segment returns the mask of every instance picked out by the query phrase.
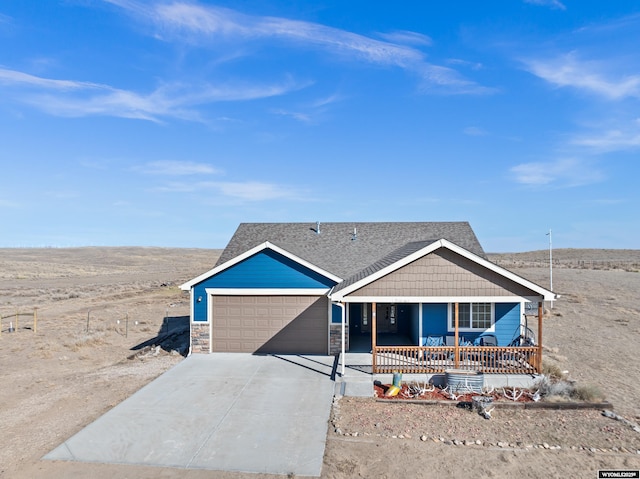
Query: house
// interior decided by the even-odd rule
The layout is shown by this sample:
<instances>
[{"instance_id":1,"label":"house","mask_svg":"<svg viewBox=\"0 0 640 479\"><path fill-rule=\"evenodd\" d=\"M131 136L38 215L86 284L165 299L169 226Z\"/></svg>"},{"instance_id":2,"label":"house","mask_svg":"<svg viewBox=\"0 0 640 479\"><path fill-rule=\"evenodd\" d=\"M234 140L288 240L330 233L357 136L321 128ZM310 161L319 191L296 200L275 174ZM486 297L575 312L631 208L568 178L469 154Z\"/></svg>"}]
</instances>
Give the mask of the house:
<instances>
[{"instance_id":1,"label":"house","mask_svg":"<svg viewBox=\"0 0 640 479\"><path fill-rule=\"evenodd\" d=\"M241 223L214 268L182 285L181 289L190 292L191 312L191 353L233 352L297 354L336 354L347 351L372 351L374 369L394 368L409 372L442 370L446 367L470 367L487 348L478 344L479 337L494 337L493 366L484 370L499 372L507 366L539 371L541 365L542 303L556 298L552 292L488 261L478 239L467 222L346 222L342 223ZM526 302L539 303L538 346L515 341L528 331L524 312ZM429 338L441 338L433 343Z\"/></svg>"}]
</instances>

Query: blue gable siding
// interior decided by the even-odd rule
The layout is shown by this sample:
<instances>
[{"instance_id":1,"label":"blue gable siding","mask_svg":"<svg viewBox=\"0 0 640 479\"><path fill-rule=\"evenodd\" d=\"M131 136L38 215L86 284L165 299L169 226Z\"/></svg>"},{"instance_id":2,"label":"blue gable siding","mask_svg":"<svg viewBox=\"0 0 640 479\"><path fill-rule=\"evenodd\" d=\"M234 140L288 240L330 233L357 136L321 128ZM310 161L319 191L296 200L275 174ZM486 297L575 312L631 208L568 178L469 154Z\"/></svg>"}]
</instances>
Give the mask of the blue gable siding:
<instances>
[{"instance_id":1,"label":"blue gable siding","mask_svg":"<svg viewBox=\"0 0 640 479\"><path fill-rule=\"evenodd\" d=\"M507 346L515 336L513 335L518 333L521 319L521 307L520 303L495 303L495 332L499 346Z\"/></svg>"},{"instance_id":2,"label":"blue gable siding","mask_svg":"<svg viewBox=\"0 0 640 479\"><path fill-rule=\"evenodd\" d=\"M209 278L204 280L193 287L194 315L193 321L207 321L207 301L206 288L258 288L297 289L301 288L308 289L326 289L334 286L336 282L272 250L266 249Z\"/></svg>"},{"instance_id":3,"label":"blue gable siding","mask_svg":"<svg viewBox=\"0 0 640 479\"><path fill-rule=\"evenodd\" d=\"M211 288L331 288L336 282L319 274L272 250L264 250L204 281Z\"/></svg>"}]
</instances>

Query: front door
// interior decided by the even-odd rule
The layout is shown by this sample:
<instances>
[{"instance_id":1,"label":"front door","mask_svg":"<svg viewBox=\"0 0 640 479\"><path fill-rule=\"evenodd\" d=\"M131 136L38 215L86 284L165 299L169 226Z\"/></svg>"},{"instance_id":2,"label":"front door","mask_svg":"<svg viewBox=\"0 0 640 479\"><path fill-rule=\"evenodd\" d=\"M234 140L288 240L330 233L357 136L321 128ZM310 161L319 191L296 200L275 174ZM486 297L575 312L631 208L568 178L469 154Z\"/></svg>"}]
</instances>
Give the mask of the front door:
<instances>
[{"instance_id":1,"label":"front door","mask_svg":"<svg viewBox=\"0 0 640 479\"><path fill-rule=\"evenodd\" d=\"M377 304L377 333L390 333L394 334L398 332L397 317L397 306L394 304Z\"/></svg>"},{"instance_id":2,"label":"front door","mask_svg":"<svg viewBox=\"0 0 640 479\"><path fill-rule=\"evenodd\" d=\"M398 326L397 322L398 318L398 309L396 304L376 304L377 319L376 328L378 333L392 333L394 334L398 332ZM361 308L360 323L360 331L363 333L371 333L372 309L372 304L363 304Z\"/></svg>"}]
</instances>

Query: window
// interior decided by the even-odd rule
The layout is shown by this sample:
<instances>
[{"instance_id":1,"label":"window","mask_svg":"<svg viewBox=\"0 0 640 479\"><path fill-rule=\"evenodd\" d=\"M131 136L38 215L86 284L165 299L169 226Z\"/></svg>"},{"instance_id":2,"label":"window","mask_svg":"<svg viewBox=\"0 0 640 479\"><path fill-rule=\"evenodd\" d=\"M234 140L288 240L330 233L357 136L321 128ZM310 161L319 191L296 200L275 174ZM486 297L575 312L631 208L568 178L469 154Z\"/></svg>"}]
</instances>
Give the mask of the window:
<instances>
[{"instance_id":1,"label":"window","mask_svg":"<svg viewBox=\"0 0 640 479\"><path fill-rule=\"evenodd\" d=\"M458 303L458 321L459 331L492 331L494 328L494 309L492 303ZM450 302L449 313L449 331L455 331L455 304Z\"/></svg>"}]
</instances>

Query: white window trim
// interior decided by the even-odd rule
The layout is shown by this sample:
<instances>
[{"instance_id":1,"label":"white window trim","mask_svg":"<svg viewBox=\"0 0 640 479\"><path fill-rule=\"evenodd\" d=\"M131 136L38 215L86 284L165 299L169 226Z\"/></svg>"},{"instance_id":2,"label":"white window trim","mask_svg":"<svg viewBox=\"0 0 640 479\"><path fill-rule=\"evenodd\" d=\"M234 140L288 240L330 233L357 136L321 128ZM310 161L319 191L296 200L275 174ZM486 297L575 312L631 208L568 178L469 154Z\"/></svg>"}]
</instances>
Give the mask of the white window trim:
<instances>
[{"instance_id":1,"label":"white window trim","mask_svg":"<svg viewBox=\"0 0 640 479\"><path fill-rule=\"evenodd\" d=\"M465 328L459 327L458 330L460 332L468 332L472 333L489 332L495 332L495 303L491 302L491 326L488 328ZM447 310L448 314L447 323L447 332L455 332L455 325L453 324L454 320L452 312L452 305L456 303L448 303ZM465 304L482 303L482 301L474 301L472 302L464 302Z\"/></svg>"}]
</instances>

